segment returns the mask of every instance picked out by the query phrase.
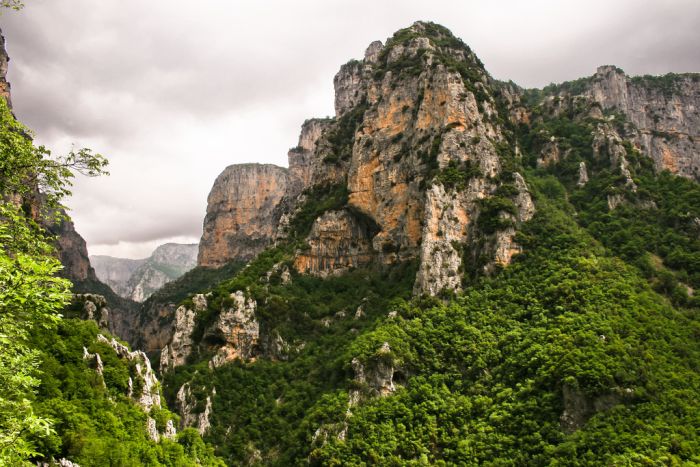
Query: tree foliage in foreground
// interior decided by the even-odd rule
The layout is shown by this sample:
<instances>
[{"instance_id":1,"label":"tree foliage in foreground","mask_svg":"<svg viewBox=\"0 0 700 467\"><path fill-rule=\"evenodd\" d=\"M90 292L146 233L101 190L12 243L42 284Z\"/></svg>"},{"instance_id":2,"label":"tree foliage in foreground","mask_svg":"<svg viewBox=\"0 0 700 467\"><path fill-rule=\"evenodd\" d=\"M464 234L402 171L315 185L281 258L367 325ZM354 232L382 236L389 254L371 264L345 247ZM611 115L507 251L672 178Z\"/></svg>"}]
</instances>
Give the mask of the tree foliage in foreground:
<instances>
[{"instance_id":1,"label":"tree foliage in foreground","mask_svg":"<svg viewBox=\"0 0 700 467\"><path fill-rule=\"evenodd\" d=\"M68 193L73 170L78 170L94 176L102 173L106 160L83 149L64 158L52 159L48 150L33 145L28 130L14 119L4 99L0 99L0 264L0 386L4 389L0 395L0 463L17 465L36 453L31 438L50 434L52 430L50 421L35 414L30 403L38 381L39 352L29 344L31 333L38 328L54 329L60 317L60 312L69 300L70 282L55 275L62 268L56 257L52 241L41 226L57 221L62 214L59 201Z\"/></svg>"},{"instance_id":2,"label":"tree foliage in foreground","mask_svg":"<svg viewBox=\"0 0 700 467\"><path fill-rule=\"evenodd\" d=\"M0 389L0 465L31 465L29 460L67 457L83 466L124 465L170 466L175 465L221 465L194 429L183 430L174 441L166 440L156 443L147 438L145 413L126 396L130 366L116 356L109 346L96 342L97 328L95 323L61 319L61 312L70 300L71 282L56 275L62 267L56 256L54 240L43 227L61 221L65 214L60 201L70 193L71 180L75 172L90 176L102 175L108 161L84 148L62 157L53 157L45 147L32 145L31 132L13 118L4 99L0 100ZM83 358L83 347L100 353L105 363L104 379ZM151 414L162 426L172 415L165 408Z\"/></svg>"}]
</instances>

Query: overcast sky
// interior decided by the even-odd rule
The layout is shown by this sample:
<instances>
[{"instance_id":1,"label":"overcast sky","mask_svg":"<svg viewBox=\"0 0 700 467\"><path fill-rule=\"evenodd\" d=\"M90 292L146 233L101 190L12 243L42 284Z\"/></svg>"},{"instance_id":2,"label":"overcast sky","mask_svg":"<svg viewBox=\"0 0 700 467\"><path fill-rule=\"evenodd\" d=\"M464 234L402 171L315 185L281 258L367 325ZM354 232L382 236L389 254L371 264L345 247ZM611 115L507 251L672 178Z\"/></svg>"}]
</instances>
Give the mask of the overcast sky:
<instances>
[{"instance_id":1,"label":"overcast sky","mask_svg":"<svg viewBox=\"0 0 700 467\"><path fill-rule=\"evenodd\" d=\"M700 0L462 1L353 1L115 0L26 0L27 7L19 13L5 12L0 21L11 59L9 77L15 114L36 133L37 141L62 154L72 146L88 147L110 158L110 177L95 179L78 179L69 206L78 231L86 238L90 253L134 258L148 256L155 246L168 241L193 242L199 239L209 190L216 176L229 164L248 162L286 164L287 149L296 145L301 123L307 118L333 115L333 77L341 64L352 58L362 58L366 45L418 20L441 22L472 47L494 77L532 88L592 74L600 64L616 64L632 75L700 71Z\"/></svg>"}]
</instances>

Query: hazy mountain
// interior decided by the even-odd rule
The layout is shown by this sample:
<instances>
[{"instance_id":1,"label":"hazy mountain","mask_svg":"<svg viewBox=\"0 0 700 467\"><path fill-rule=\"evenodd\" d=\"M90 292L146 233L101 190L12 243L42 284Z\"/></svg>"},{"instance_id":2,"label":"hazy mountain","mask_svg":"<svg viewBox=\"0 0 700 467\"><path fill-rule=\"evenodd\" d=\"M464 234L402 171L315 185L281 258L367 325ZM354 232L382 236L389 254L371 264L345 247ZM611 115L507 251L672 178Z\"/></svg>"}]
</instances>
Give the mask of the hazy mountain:
<instances>
[{"instance_id":1,"label":"hazy mountain","mask_svg":"<svg viewBox=\"0 0 700 467\"><path fill-rule=\"evenodd\" d=\"M130 259L99 255L90 256L90 261L99 279L106 283L118 294L123 297L142 302L163 285L179 277L196 265L198 249L198 244L181 244L170 243L159 246L148 258L140 259Z\"/></svg>"}]
</instances>

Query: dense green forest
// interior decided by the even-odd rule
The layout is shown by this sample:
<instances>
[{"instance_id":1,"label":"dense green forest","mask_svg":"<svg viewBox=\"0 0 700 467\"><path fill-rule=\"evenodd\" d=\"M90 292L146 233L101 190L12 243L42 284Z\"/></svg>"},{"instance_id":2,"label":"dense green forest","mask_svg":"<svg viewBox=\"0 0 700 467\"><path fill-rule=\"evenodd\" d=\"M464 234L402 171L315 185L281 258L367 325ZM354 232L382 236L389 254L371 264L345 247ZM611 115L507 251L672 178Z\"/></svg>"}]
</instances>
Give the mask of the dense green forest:
<instances>
[{"instance_id":1,"label":"dense green forest","mask_svg":"<svg viewBox=\"0 0 700 467\"><path fill-rule=\"evenodd\" d=\"M414 270L409 264L398 270L357 270L340 278L320 279L295 275L291 284L262 286L257 278L285 256L278 248L262 255L243 273L213 290L224 298L230 291L248 287L252 295L265 303L258 312L264 329L277 329L290 343L306 342L305 348L285 361L261 360L251 364L233 363L212 371L208 368L206 355L192 356L193 365L178 368L165 378L166 396L173 401L175 390L188 380L200 385L203 397L211 387L217 388L210 440L229 463L238 464L253 458L280 466L307 462L324 465L382 464L497 464L630 465L659 461L670 464L700 462L698 393L700 354L700 326L692 299L674 307L674 289L659 289L656 276L645 269L645 263L625 262L613 247L599 241L571 216L576 211L565 186L549 173L530 171L527 177L537 197L538 215L518 234L525 250L512 265L492 277L478 279L458 298L447 302L426 298L410 298ZM358 357L368 370L383 361L394 368L397 391L389 397L372 397L372 389L355 382L349 362ZM362 403L347 410L351 391L363 393ZM354 310L362 304L365 316L354 320ZM327 329L318 323L322 317L333 317ZM386 341L392 349L389 354L378 351ZM567 425L562 417L566 410L571 420ZM677 178L663 175L656 182ZM341 316L334 315L335 310L348 310ZM625 210L614 215L623 220Z\"/></svg>"}]
</instances>

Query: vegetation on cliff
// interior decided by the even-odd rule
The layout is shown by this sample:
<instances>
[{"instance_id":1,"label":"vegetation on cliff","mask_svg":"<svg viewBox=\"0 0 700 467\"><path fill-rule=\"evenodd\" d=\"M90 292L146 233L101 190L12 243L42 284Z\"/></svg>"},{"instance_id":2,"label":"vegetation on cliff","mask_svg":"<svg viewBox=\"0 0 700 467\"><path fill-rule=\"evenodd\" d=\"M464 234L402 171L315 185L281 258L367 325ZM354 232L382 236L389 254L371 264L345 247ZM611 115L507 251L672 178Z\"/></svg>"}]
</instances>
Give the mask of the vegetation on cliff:
<instances>
[{"instance_id":1,"label":"vegetation on cliff","mask_svg":"<svg viewBox=\"0 0 700 467\"><path fill-rule=\"evenodd\" d=\"M438 298L411 295L415 264L378 265L323 279L294 273L292 259L314 220L326 210L344 208L348 199L343 185L311 191L291 219L288 239L265 251L231 279L208 286L208 309L196 316L195 348L188 363L165 375L165 395L171 402L187 381L198 391L200 403L215 389L210 430L206 436L228 463L343 465L472 465L483 464L626 465L649 463L688 464L700 462L698 302L694 294L700 272L698 236L700 191L697 182L654 170L652 162L624 137L629 126L621 114L558 95L584 92L593 81L589 78L532 92L489 79L477 58L462 63L449 53L450 47L471 55L471 51L442 28L422 22L422 34L410 28L397 33L378 56L371 79L383 79L391 72L396 85L425 71L425 52L388 63L390 47L407 46L423 34L438 48L437 60L461 74L482 111L495 107L488 119L497 123L504 139L494 144L502 167L497 190L480 202L475 234L487 236L515 226L505 214L515 215L513 172L521 172L534 196L538 214L517 228L521 253L486 277L482 268L462 268L464 292ZM254 358L212 367L212 344L202 338L238 290L256 301L261 340ZM471 162L439 164L437 156L444 140L441 133L422 140L431 182L459 194L472 178L484 176ZM352 150L352 131L369 112L363 105L344 119L347 132L337 143L339 154ZM543 160L554 144L558 158ZM292 273L285 280L280 273L286 266ZM405 131L394 138L412 141ZM476 147L484 135L470 139ZM522 118L512 117L518 105Z\"/></svg>"},{"instance_id":2,"label":"vegetation on cliff","mask_svg":"<svg viewBox=\"0 0 700 467\"><path fill-rule=\"evenodd\" d=\"M630 124L619 114L579 97L594 83L592 77L528 92L492 80L471 50L444 28L429 22L397 32L376 58L370 74L374 83L392 75L389 91L441 65L474 97L471 115L488 122L488 129L457 140L451 130L472 131L477 123L458 120L419 136L410 125L399 128L377 151L398 143L417 143L388 158L397 164L413 151L424 178L416 197L439 184L449 202L435 206L445 212L478 180L473 211L464 211L471 244L448 241L462 267L453 269L463 290L443 290L439 297L413 295L418 257L403 261L385 254L385 261L316 276L300 274L293 267L317 219L329 211L346 210L371 227L370 242L380 228L370 214L352 206L346 183L323 183L306 190L288 213L287 231L246 265L232 262L220 269L196 268L152 295L143 308L172 302L190 314L192 327L178 345L189 354L163 375L163 394L169 404L206 419L204 442L194 428L154 443L145 429L149 419L128 394L137 383L135 368L99 339L96 323L58 318L71 284L54 276L59 267L47 237L32 220L31 190L22 192L27 176L44 180L44 191L57 202L65 191L66 168L45 164L45 150L33 146L5 109L0 134L0 185L3 194L19 195L4 202L1 215L0 287L0 383L9 390L0 395L0 463L65 456L84 465L219 465L221 459L230 465L641 465L690 465L700 463L700 303L694 291L700 286L700 188L696 181L662 172L626 138ZM354 157L356 137L375 108L362 100L329 126L330 152L319 163L339 170ZM506 260L487 271L482 257L468 254L504 231L518 229ZM424 48L390 61L391 48L420 44L436 47L431 67ZM516 198L533 195L537 214L518 223ZM217 358L219 348L249 337L250 351ZM104 162L83 152L69 162L99 173ZM150 411L159 431L179 417L162 408ZM490 175L475 163L481 149L493 157ZM436 255L434 272L455 258ZM459 162L446 156L446 149L467 154ZM227 315L226 333L210 331ZM102 357L102 370L88 357L98 354ZM406 103L396 115L411 115ZM651 87L674 90L660 81ZM235 308L240 297L250 308ZM407 166L388 165L398 173Z\"/></svg>"}]
</instances>

